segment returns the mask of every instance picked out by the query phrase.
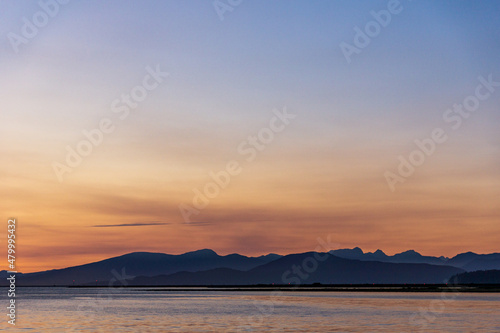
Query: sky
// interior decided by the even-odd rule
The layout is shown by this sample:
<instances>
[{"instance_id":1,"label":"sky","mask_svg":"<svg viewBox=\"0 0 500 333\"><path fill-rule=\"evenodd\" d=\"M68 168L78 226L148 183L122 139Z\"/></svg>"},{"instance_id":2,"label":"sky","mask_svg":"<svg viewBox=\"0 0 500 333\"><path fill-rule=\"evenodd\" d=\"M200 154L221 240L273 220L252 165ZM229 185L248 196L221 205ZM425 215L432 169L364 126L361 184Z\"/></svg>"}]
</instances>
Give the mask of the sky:
<instances>
[{"instance_id":1,"label":"sky","mask_svg":"<svg viewBox=\"0 0 500 333\"><path fill-rule=\"evenodd\" d=\"M329 239L334 248L361 247L365 252L381 249L389 255L411 249L426 255L449 256L468 251L480 253L500 252L497 239L500 232L500 67L500 3L491 1L262 1L66 1L44 0L36 1L1 1L0 28L0 209L5 228L0 230L1 246L6 248L7 220L16 217L17 261L19 271L30 272L81 264L136 251L178 254L208 247L223 255L234 253L255 256L270 253L288 254L315 250L322 239Z\"/></svg>"}]
</instances>

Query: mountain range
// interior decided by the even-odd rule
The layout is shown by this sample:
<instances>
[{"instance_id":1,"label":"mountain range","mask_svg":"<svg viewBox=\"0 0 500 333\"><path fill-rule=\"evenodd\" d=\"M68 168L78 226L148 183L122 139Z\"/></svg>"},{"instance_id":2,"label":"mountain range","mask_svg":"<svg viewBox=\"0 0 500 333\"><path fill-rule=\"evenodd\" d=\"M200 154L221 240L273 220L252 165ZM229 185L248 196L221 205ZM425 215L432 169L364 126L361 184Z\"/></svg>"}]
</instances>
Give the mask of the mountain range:
<instances>
[{"instance_id":1,"label":"mountain range","mask_svg":"<svg viewBox=\"0 0 500 333\"><path fill-rule=\"evenodd\" d=\"M333 250L327 253L310 252L286 255L270 254L258 257L249 257L238 254L222 256L209 249L200 250L178 255L144 252L135 252L92 263L60 269L24 274L17 273L17 286L33 285L43 286L92 285L212 285L297 284L398 284L443 283L457 274L479 270L500 269L500 253L482 255L469 252L460 254L452 258L423 256L412 250L389 256L380 250L366 253L357 248ZM0 271L1 284L5 285L7 272Z\"/></svg>"},{"instance_id":2,"label":"mountain range","mask_svg":"<svg viewBox=\"0 0 500 333\"><path fill-rule=\"evenodd\" d=\"M232 254L225 256L220 256L211 250L205 249L178 255L172 255L160 253L140 252L131 253L97 262L77 266L34 273L22 274L19 279L19 285L74 285L88 284L96 281L116 281L122 273L131 276L148 276L167 275L183 271L188 272L202 271L217 268L229 268L240 271L245 271L274 260L280 256L274 254L258 257L248 257L237 254Z\"/></svg>"},{"instance_id":3,"label":"mountain range","mask_svg":"<svg viewBox=\"0 0 500 333\"><path fill-rule=\"evenodd\" d=\"M459 274L454 276L450 278L449 283L456 284L500 284L500 270L479 270L481 271L468 272Z\"/></svg>"},{"instance_id":4,"label":"mountain range","mask_svg":"<svg viewBox=\"0 0 500 333\"><path fill-rule=\"evenodd\" d=\"M478 254L470 252L459 254L452 258L442 257L423 256L414 250L407 251L390 256L386 255L383 251L379 250L372 252L365 253L358 247L351 249L342 249L329 251L330 253L336 256L347 259L354 259L364 261L373 261L397 263L423 263L435 265L445 265L460 268L468 272L480 270L489 270L500 269L500 253L484 254Z\"/></svg>"},{"instance_id":5,"label":"mountain range","mask_svg":"<svg viewBox=\"0 0 500 333\"><path fill-rule=\"evenodd\" d=\"M324 284L401 284L444 283L450 276L463 272L461 269L448 266L440 266L425 264L400 264L346 259L325 253L310 252L306 253L288 255L245 272L225 268L221 268L198 272L179 272L174 274L150 277L137 277L133 283L137 285L250 285L263 284L294 285L319 283ZM323 257L324 261L318 261L314 257Z\"/></svg>"}]
</instances>

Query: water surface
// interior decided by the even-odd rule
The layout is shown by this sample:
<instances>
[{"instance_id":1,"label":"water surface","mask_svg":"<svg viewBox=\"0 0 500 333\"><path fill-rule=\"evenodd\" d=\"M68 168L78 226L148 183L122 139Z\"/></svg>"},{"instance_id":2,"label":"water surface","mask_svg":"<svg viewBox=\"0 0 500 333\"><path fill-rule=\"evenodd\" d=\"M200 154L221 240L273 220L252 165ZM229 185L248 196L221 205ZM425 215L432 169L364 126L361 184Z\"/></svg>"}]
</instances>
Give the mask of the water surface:
<instances>
[{"instance_id":1,"label":"water surface","mask_svg":"<svg viewBox=\"0 0 500 333\"><path fill-rule=\"evenodd\" d=\"M17 300L17 323L15 331L34 332L252 332L416 332L500 332L500 294L472 293L455 294L433 293L324 292L284 292L280 294L267 292L217 291L194 290L190 291L150 291L146 289L54 288L20 288Z\"/></svg>"}]
</instances>

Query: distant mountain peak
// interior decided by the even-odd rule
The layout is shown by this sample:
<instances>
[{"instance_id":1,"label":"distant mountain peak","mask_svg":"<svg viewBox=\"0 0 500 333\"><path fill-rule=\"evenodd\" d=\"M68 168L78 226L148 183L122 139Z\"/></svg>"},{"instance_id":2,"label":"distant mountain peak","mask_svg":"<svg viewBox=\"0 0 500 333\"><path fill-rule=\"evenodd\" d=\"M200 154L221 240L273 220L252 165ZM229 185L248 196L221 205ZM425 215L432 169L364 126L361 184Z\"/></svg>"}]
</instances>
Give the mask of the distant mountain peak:
<instances>
[{"instance_id":1,"label":"distant mountain peak","mask_svg":"<svg viewBox=\"0 0 500 333\"><path fill-rule=\"evenodd\" d=\"M218 254L214 251L210 249L201 249L194 251L185 253L184 255L193 256L211 257L218 256Z\"/></svg>"},{"instance_id":2,"label":"distant mountain peak","mask_svg":"<svg viewBox=\"0 0 500 333\"><path fill-rule=\"evenodd\" d=\"M268 259L273 260L278 259L282 257L283 256L278 254L272 253L268 253L270 254L260 256L256 258L263 259Z\"/></svg>"},{"instance_id":3,"label":"distant mountain peak","mask_svg":"<svg viewBox=\"0 0 500 333\"><path fill-rule=\"evenodd\" d=\"M409 250L405 251L401 253L394 255L397 256L421 256L421 254L413 250Z\"/></svg>"},{"instance_id":4,"label":"distant mountain peak","mask_svg":"<svg viewBox=\"0 0 500 333\"><path fill-rule=\"evenodd\" d=\"M357 247L356 247L352 249L342 249L332 250L328 252L333 255L341 258L350 259L358 259L358 260L364 257L365 255L361 248Z\"/></svg>"},{"instance_id":5,"label":"distant mountain peak","mask_svg":"<svg viewBox=\"0 0 500 333\"><path fill-rule=\"evenodd\" d=\"M343 249L339 249L330 251L330 252L347 253L355 254L360 255L364 254L363 250L362 249L358 247L355 247L352 249L347 248Z\"/></svg>"},{"instance_id":6,"label":"distant mountain peak","mask_svg":"<svg viewBox=\"0 0 500 333\"><path fill-rule=\"evenodd\" d=\"M151 252L139 251L137 252L133 252L122 255L125 256L135 256L152 255L164 255L163 253Z\"/></svg>"},{"instance_id":7,"label":"distant mountain peak","mask_svg":"<svg viewBox=\"0 0 500 333\"><path fill-rule=\"evenodd\" d=\"M470 256L475 256L479 255L473 252L469 251L467 252L456 255L459 256L467 256L465 255Z\"/></svg>"},{"instance_id":8,"label":"distant mountain peak","mask_svg":"<svg viewBox=\"0 0 500 333\"><path fill-rule=\"evenodd\" d=\"M374 256L379 257L387 257L387 256L382 250L378 249L373 253Z\"/></svg>"}]
</instances>

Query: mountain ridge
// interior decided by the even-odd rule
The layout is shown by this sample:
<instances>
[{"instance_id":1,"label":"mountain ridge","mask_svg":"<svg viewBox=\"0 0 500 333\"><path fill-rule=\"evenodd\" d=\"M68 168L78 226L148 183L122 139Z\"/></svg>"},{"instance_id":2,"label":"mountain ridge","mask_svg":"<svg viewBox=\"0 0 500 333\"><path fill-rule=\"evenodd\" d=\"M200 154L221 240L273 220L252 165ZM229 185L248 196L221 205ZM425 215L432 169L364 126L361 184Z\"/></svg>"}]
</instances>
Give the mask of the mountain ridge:
<instances>
[{"instance_id":1,"label":"mountain ridge","mask_svg":"<svg viewBox=\"0 0 500 333\"><path fill-rule=\"evenodd\" d=\"M226 276L219 276L216 270L225 269L225 274L231 274L243 281L259 283L268 282L277 283L278 275L286 267L277 268L284 262L293 262L294 258L306 255L312 258L316 256L326 255L328 253L310 252L284 255L270 254L254 257L249 257L235 253L221 256L211 249L202 249L177 255L154 252L133 252L82 265L25 274L17 273L20 285L81 285L115 280L122 275L139 277L151 281L160 276L166 282L181 283L176 277L183 276L187 280L202 282L201 275L209 281L226 281L239 285L239 281ZM390 276L389 272L407 277L408 282L413 279L412 275L405 275L407 271L412 271L415 276L419 276L420 281L425 281L424 277L419 275L419 268L431 274L441 274L440 266L456 274L480 270L500 269L500 253L478 254L471 252L459 254L452 258L423 256L414 250L409 250L390 256L380 250L364 253L360 247L350 249L340 249L329 251L328 264L330 274L321 267L316 275L318 281L310 281L325 283L353 283L357 281L361 283L372 281L392 283L396 280ZM359 274L350 275L349 279L344 279L339 271L347 268L356 270ZM378 278L364 268L371 267L379 276ZM7 277L7 271L0 271L0 277ZM370 279L365 279L359 275L372 274ZM408 266L409 264L418 265L430 265L433 267L423 266ZM381 264L400 264L400 266L386 265ZM382 268L387 270L384 276ZM398 279L403 283L404 279Z\"/></svg>"},{"instance_id":2,"label":"mountain ridge","mask_svg":"<svg viewBox=\"0 0 500 333\"><path fill-rule=\"evenodd\" d=\"M331 250L330 253L340 257L365 261L376 261L398 263L424 263L436 265L445 265L460 268L468 271L500 269L500 253L482 254L477 254L473 252L467 252L459 254L451 258L443 257L424 256L414 250L409 250L389 256L379 249L373 253L370 252L364 253L360 248L356 247L352 249L343 249Z\"/></svg>"}]
</instances>

